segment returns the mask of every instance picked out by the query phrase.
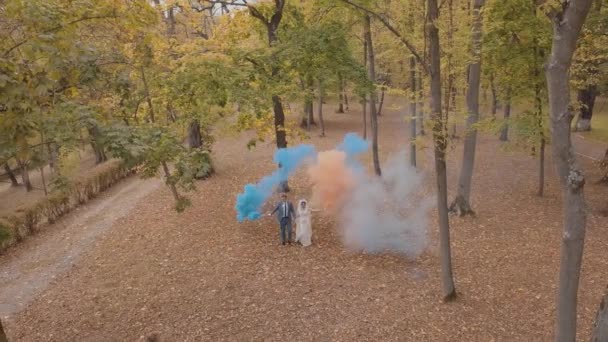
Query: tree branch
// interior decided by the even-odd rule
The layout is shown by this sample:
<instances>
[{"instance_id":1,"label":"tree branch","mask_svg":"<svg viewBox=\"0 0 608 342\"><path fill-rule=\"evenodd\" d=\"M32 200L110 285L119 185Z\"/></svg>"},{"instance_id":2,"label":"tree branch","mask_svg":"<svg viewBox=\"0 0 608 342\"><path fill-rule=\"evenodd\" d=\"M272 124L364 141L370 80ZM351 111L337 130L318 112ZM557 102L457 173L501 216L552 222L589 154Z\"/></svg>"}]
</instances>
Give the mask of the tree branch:
<instances>
[{"instance_id":1,"label":"tree branch","mask_svg":"<svg viewBox=\"0 0 608 342\"><path fill-rule=\"evenodd\" d=\"M428 72L428 66L417 51L413 44L403 37L403 35L397 30L383 17L377 13L369 9L350 0L339 0L366 13L377 19L403 43L406 47L412 54L420 64L425 72Z\"/></svg>"}]
</instances>

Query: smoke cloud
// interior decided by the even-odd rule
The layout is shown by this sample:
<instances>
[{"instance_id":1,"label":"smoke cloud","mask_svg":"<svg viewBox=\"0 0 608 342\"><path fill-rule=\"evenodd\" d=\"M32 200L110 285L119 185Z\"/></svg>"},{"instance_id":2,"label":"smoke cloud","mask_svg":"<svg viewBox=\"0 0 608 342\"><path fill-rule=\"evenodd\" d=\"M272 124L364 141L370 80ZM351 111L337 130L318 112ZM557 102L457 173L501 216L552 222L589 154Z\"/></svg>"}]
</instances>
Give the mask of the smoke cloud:
<instances>
[{"instance_id":1,"label":"smoke cloud","mask_svg":"<svg viewBox=\"0 0 608 342\"><path fill-rule=\"evenodd\" d=\"M343 142L333 150L317 153L312 145L303 145L277 150L273 160L282 167L256 184L247 184L243 192L237 196L237 218L240 222L245 219L254 220L260 217L259 210L277 185L286 180L296 169L308 163L308 175L312 184L312 205L323 210L324 214L334 218L337 222L345 246L352 250L371 253L390 252L401 253L411 257L417 256L425 249L427 242L428 213L432 206L432 200L422 195L423 176L410 166L405 151L393 156L385 163L382 177L367 174L357 160L357 156L368 151L370 144L354 133L349 133L344 138Z\"/></svg>"},{"instance_id":2,"label":"smoke cloud","mask_svg":"<svg viewBox=\"0 0 608 342\"><path fill-rule=\"evenodd\" d=\"M249 184L245 185L243 193L237 195L235 208L237 212L237 220L242 223L245 219L254 220L261 218L260 210L262 206L271 195L275 188L282 182L287 181L290 175L301 165L308 159L314 159L316 152L314 147L310 145L299 145L292 147L279 149L275 153L274 158L274 162L280 165L279 169L275 171L270 175L264 177L261 181L256 184Z\"/></svg>"},{"instance_id":3,"label":"smoke cloud","mask_svg":"<svg viewBox=\"0 0 608 342\"><path fill-rule=\"evenodd\" d=\"M408 165L405 153L400 153L393 157L384 165L382 177L357 174L356 186L352 189L337 218L345 246L349 249L371 253L388 252L402 253L410 257L415 257L422 253L427 244L428 213L432 206L433 201L420 195L420 189L423 180L421 175Z\"/></svg>"}]
</instances>

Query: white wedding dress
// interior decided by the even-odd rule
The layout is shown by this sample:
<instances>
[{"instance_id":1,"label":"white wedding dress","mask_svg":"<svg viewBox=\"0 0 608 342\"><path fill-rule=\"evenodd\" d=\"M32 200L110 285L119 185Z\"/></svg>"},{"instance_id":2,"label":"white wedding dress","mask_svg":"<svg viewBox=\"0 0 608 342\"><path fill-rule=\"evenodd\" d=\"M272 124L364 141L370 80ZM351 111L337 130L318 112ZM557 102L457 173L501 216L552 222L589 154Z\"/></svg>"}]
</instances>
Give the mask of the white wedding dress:
<instances>
[{"instance_id":1,"label":"white wedding dress","mask_svg":"<svg viewBox=\"0 0 608 342\"><path fill-rule=\"evenodd\" d=\"M311 223L311 211L306 200L300 200L297 207L296 230L296 241L301 243L305 247L311 245L312 232ZM302 205L304 202L306 206L303 210Z\"/></svg>"}]
</instances>

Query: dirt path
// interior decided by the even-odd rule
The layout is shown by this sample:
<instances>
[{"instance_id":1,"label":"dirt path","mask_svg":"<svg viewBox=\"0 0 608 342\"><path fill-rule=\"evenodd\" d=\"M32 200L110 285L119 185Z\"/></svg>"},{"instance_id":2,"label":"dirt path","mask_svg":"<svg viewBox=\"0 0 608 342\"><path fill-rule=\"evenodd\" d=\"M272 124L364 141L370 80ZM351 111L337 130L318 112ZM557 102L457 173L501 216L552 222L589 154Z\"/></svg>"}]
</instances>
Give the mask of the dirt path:
<instances>
[{"instance_id":1,"label":"dirt path","mask_svg":"<svg viewBox=\"0 0 608 342\"><path fill-rule=\"evenodd\" d=\"M72 266L78 262L82 254L92 247L98 237L106 232L119 219L128 214L135 205L159 186L160 180L141 180L133 177L122 182L103 194L98 198L79 208L65 218L54 225L48 227L38 234L32 237L0 258L0 315L5 317L19 312L50 285L54 280L70 270Z\"/></svg>"},{"instance_id":2,"label":"dirt path","mask_svg":"<svg viewBox=\"0 0 608 342\"><path fill-rule=\"evenodd\" d=\"M127 192L85 218L73 217L84 225L100 221L113 227L90 244L72 267L66 251L58 264L70 269L53 279L22 311L10 315L6 325L10 341L137 341L152 333L158 333L162 341L241 341L245 340L294 341L324 340L341 341L543 341L552 339L561 231L561 211L559 191L552 167L547 168L546 197L535 197L537 161L527 155L504 151L496 137L479 136L472 199L477 218L451 218L454 270L459 297L455 303L441 304L435 214L429 227L430 242L426 252L414 261L393 255L368 255L348 252L343 248L332 218L318 215L313 218L314 244L308 248L280 248L275 220L267 219L239 224L235 219L234 200L246 182L254 182L275 168L272 162L273 144L260 144L249 152L246 147L251 135L220 139L213 150L218 174L198 184L198 192L191 194L193 206L180 215L171 208L171 194L163 186L135 205ZM608 245L608 219L598 214L598 207L605 205L605 189L590 185L586 190L590 211L579 299L579 340L588 340L591 323L608 276L608 261L604 255ZM403 107L388 100L380 122L380 148L382 159L406 147L409 131L402 118ZM325 139L312 132L310 142L320 150L333 148L346 132L359 131L361 114L354 105L348 114L334 114L328 105ZM25 262L18 264L21 249L32 265L52 250L35 254L27 243L10 257L0 259L0 263L14 266L0 269L17 273L31 266ZM454 192L462 154L461 141L455 141L448 156L450 199ZM429 192L434 192L430 143L426 137L419 163L421 171L428 176ZM309 197L311 191L305 177L297 174L290 183L293 198ZM75 231L58 234L56 247L69 252ZM23 278L11 282L15 288L30 281ZM592 163L582 162L594 178ZM132 186L143 198L142 184ZM3 272L3 280L13 276ZM76 232L83 226L73 225Z\"/></svg>"}]
</instances>

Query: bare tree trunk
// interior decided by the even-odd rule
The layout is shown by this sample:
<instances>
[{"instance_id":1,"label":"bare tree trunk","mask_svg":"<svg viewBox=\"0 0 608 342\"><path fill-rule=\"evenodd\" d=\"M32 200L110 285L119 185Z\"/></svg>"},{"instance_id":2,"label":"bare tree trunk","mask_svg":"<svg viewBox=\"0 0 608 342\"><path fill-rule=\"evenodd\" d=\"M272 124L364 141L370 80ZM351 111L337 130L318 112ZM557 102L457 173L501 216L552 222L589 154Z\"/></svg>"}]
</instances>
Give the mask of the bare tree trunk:
<instances>
[{"instance_id":1,"label":"bare tree trunk","mask_svg":"<svg viewBox=\"0 0 608 342\"><path fill-rule=\"evenodd\" d=\"M416 155L416 124L417 126L416 117L416 90L416 64L415 57L411 55L410 60L410 86L411 90L410 103L410 114L411 118L410 123L411 137L410 135L411 144L410 142L411 147L410 158L410 164L413 168L417 166Z\"/></svg>"},{"instance_id":2,"label":"bare tree trunk","mask_svg":"<svg viewBox=\"0 0 608 342\"><path fill-rule=\"evenodd\" d=\"M370 111L372 131L372 147L374 170L377 175L381 175L378 151L378 126L376 108L376 100L375 98L376 94L373 90L370 95ZM365 37L367 42L369 63L369 77L371 81L375 80L375 61L371 31L371 19L369 15L365 15Z\"/></svg>"},{"instance_id":3,"label":"bare tree trunk","mask_svg":"<svg viewBox=\"0 0 608 342\"><path fill-rule=\"evenodd\" d=\"M577 99L580 105L580 110L579 114L577 118L575 129L578 131L591 131L591 120L593 115L593 111L597 94L598 94L597 87L593 85L586 88L578 90Z\"/></svg>"},{"instance_id":4,"label":"bare tree trunk","mask_svg":"<svg viewBox=\"0 0 608 342\"><path fill-rule=\"evenodd\" d=\"M346 83L347 82L343 81L342 91L344 98L344 103L346 112L347 111L349 110L349 105L348 96L346 88Z\"/></svg>"},{"instance_id":5,"label":"bare tree trunk","mask_svg":"<svg viewBox=\"0 0 608 342\"><path fill-rule=\"evenodd\" d=\"M11 186L13 187L17 187L19 184L15 175L9 165L7 161L3 166L5 170L5 171L9 178L11 182Z\"/></svg>"},{"instance_id":6,"label":"bare tree trunk","mask_svg":"<svg viewBox=\"0 0 608 342\"><path fill-rule=\"evenodd\" d=\"M593 327L591 342L604 342L608 341L608 286L600 303Z\"/></svg>"},{"instance_id":7,"label":"bare tree trunk","mask_svg":"<svg viewBox=\"0 0 608 342\"><path fill-rule=\"evenodd\" d=\"M1 321L0 319L0 342L8 342L8 340Z\"/></svg>"},{"instance_id":8,"label":"bare tree trunk","mask_svg":"<svg viewBox=\"0 0 608 342\"><path fill-rule=\"evenodd\" d=\"M180 198L179 194L175 185L171 180L171 173L167 164L164 160L161 163L163 170L165 174L166 183L169 187L176 202L179 202Z\"/></svg>"},{"instance_id":9,"label":"bare tree trunk","mask_svg":"<svg viewBox=\"0 0 608 342\"><path fill-rule=\"evenodd\" d=\"M500 140L503 141L508 141L508 135L509 123L508 121L510 117L511 111L511 107L510 90L508 90L507 93L507 97L503 110L505 122L501 130L500 136Z\"/></svg>"},{"instance_id":10,"label":"bare tree trunk","mask_svg":"<svg viewBox=\"0 0 608 342\"><path fill-rule=\"evenodd\" d=\"M21 172L22 182L25 186L26 187L26 191L29 192L33 190L33 187L30 180L29 175L29 171L27 165L27 163L18 159L17 160L18 165L20 168Z\"/></svg>"},{"instance_id":11,"label":"bare tree trunk","mask_svg":"<svg viewBox=\"0 0 608 342\"><path fill-rule=\"evenodd\" d=\"M461 173L459 179L457 195L450 207L450 211L455 212L462 216L475 214L470 205L470 196L472 181L475 158L477 131L474 126L477 122L479 117L479 95L481 71L481 51L482 23L481 10L486 0L475 0L473 11L472 48L471 54L474 59L469 66L469 74L466 100L468 113L467 122L466 126L467 130L464 142L464 148Z\"/></svg>"},{"instance_id":12,"label":"bare tree trunk","mask_svg":"<svg viewBox=\"0 0 608 342\"><path fill-rule=\"evenodd\" d=\"M319 92L318 101L318 115L320 123L321 129L321 137L325 137L325 129L323 115L323 90L322 83L320 80L318 83L318 94Z\"/></svg>"},{"instance_id":13,"label":"bare tree trunk","mask_svg":"<svg viewBox=\"0 0 608 342\"><path fill-rule=\"evenodd\" d=\"M552 51L546 69L552 131L552 142L553 158L562 189L564 220L564 229L562 238L559 286L557 297L557 313L555 341L560 342L574 342L576 338L577 306L577 296L586 228L586 202L584 196L584 189L585 179L582 171L576 163L576 157L571 144L570 133L573 116L570 105L569 71L579 35L581 29L593 0L573 0L564 3L560 10L552 13L553 29Z\"/></svg>"},{"instance_id":14,"label":"bare tree trunk","mask_svg":"<svg viewBox=\"0 0 608 342\"><path fill-rule=\"evenodd\" d=\"M339 106L336 112L339 113L344 113L344 83L341 76L339 78Z\"/></svg>"},{"instance_id":15,"label":"bare tree trunk","mask_svg":"<svg viewBox=\"0 0 608 342\"><path fill-rule=\"evenodd\" d=\"M367 140L367 95L364 95L362 101L363 123L363 138ZM368 47L366 38L366 34L365 27L364 28L363 39L364 61L364 65L367 69L368 63L367 61L368 57Z\"/></svg>"},{"instance_id":16,"label":"bare tree trunk","mask_svg":"<svg viewBox=\"0 0 608 342\"><path fill-rule=\"evenodd\" d=\"M101 135L98 125L94 124L88 128L88 132L90 137L90 143L92 148L95 155L96 164L99 164L107 160L107 158L103 144L101 140Z\"/></svg>"},{"instance_id":17,"label":"bare tree trunk","mask_svg":"<svg viewBox=\"0 0 608 342\"><path fill-rule=\"evenodd\" d=\"M145 70L143 66L141 66L140 71L141 76L144 87L144 92L149 108L149 118L150 122L155 122L155 114L149 89L147 81L145 74Z\"/></svg>"},{"instance_id":18,"label":"bare tree trunk","mask_svg":"<svg viewBox=\"0 0 608 342\"><path fill-rule=\"evenodd\" d=\"M439 219L441 263L442 272L441 272L443 295L444 301L451 301L457 297L454 283L452 270L450 238L447 196L447 177L446 160L447 138L447 126L442 113L441 98L440 42L438 29L435 24L438 18L439 11L438 9L437 0L427 0L428 8L427 20L426 25L428 30L431 84L431 115L433 122L433 138L435 145L435 163L437 182L437 204Z\"/></svg>"},{"instance_id":19,"label":"bare tree trunk","mask_svg":"<svg viewBox=\"0 0 608 342\"><path fill-rule=\"evenodd\" d=\"M55 173L56 166L59 149L58 145L53 143L46 144L47 148L47 152L49 155L49 165L52 173Z\"/></svg>"},{"instance_id":20,"label":"bare tree trunk","mask_svg":"<svg viewBox=\"0 0 608 342\"><path fill-rule=\"evenodd\" d=\"M385 91L384 86L383 84L381 91L381 95L379 104L378 109L377 116L381 116L384 101L385 95Z\"/></svg>"},{"instance_id":21,"label":"bare tree trunk","mask_svg":"<svg viewBox=\"0 0 608 342\"><path fill-rule=\"evenodd\" d=\"M498 97L493 77L490 77L490 86L492 98L491 111L493 121L496 117L497 111L498 111L499 103Z\"/></svg>"},{"instance_id":22,"label":"bare tree trunk","mask_svg":"<svg viewBox=\"0 0 608 342\"><path fill-rule=\"evenodd\" d=\"M188 144L191 149L201 148L203 144L202 141L202 137L201 133L199 120L196 119L191 121L189 126L188 133Z\"/></svg>"},{"instance_id":23,"label":"bare tree trunk","mask_svg":"<svg viewBox=\"0 0 608 342\"><path fill-rule=\"evenodd\" d=\"M417 113L418 120L420 123L420 135L422 136L426 135L425 131L424 122L424 100L423 102L424 94L424 88L422 76L422 72L420 70L418 73L418 87L417 85L418 93L418 102L417 107L418 115Z\"/></svg>"}]
</instances>

